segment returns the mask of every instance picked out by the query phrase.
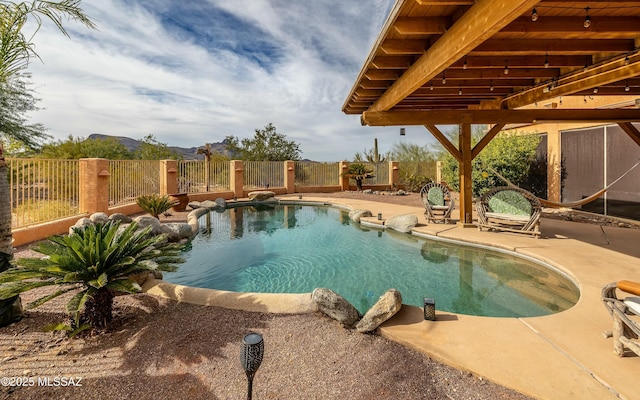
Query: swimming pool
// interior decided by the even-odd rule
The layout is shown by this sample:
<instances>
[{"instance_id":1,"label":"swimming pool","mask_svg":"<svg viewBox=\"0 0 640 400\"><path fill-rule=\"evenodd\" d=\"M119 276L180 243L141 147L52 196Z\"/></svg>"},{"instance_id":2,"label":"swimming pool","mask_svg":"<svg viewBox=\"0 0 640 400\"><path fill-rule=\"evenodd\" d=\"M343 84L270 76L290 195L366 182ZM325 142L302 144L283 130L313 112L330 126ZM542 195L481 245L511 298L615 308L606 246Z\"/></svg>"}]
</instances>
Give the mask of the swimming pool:
<instances>
[{"instance_id":1,"label":"swimming pool","mask_svg":"<svg viewBox=\"0 0 640 400\"><path fill-rule=\"evenodd\" d=\"M333 207L298 205L275 205L259 207L239 207L206 214L199 218L200 231L185 251L186 262L174 273L165 273L165 281L190 286L242 292L285 293L307 293L318 287L326 287L340 294L363 313L389 288L397 288L401 293L405 304L422 306L424 296L435 298L437 310L465 314L504 317L527 317L545 315L565 310L577 302L580 292L571 280L557 271L532 261L489 250L434 241L400 233L367 228L351 221L345 211Z\"/></svg>"}]
</instances>

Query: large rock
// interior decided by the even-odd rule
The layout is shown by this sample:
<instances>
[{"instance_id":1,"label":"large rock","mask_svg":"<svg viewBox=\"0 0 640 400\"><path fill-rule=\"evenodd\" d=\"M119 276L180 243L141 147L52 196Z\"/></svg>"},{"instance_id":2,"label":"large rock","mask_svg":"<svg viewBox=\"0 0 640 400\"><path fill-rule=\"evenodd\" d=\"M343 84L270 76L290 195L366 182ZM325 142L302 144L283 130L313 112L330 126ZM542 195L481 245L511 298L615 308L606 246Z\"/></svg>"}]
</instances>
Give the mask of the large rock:
<instances>
[{"instance_id":1,"label":"large rock","mask_svg":"<svg viewBox=\"0 0 640 400\"><path fill-rule=\"evenodd\" d=\"M151 234L157 235L163 233L162 230L161 224L159 220L153 217L147 216L139 216L133 220L138 224L138 228L141 229L145 228L148 226L152 226Z\"/></svg>"},{"instance_id":2,"label":"large rock","mask_svg":"<svg viewBox=\"0 0 640 400\"><path fill-rule=\"evenodd\" d=\"M317 305L319 310L329 317L334 319L341 323L345 328L352 328L355 323L359 320L360 314L354 306L337 293L325 288L316 288L312 294L312 299Z\"/></svg>"},{"instance_id":3,"label":"large rock","mask_svg":"<svg viewBox=\"0 0 640 400\"><path fill-rule=\"evenodd\" d=\"M384 322L388 320L400 310L402 305L402 297L399 291L395 289L390 289L377 299L379 300L366 313L356 326L356 330L362 333L374 331L376 329Z\"/></svg>"},{"instance_id":4,"label":"large rock","mask_svg":"<svg viewBox=\"0 0 640 400\"><path fill-rule=\"evenodd\" d=\"M161 225L162 234L163 233L167 236L167 240L171 242L175 242L192 237L192 232L191 225L187 223L166 223Z\"/></svg>"},{"instance_id":5,"label":"large rock","mask_svg":"<svg viewBox=\"0 0 640 400\"><path fill-rule=\"evenodd\" d=\"M94 223L104 223L108 222L109 218L109 217L106 213L102 212L97 212L93 214L88 218Z\"/></svg>"},{"instance_id":6,"label":"large rock","mask_svg":"<svg viewBox=\"0 0 640 400\"><path fill-rule=\"evenodd\" d=\"M271 191L255 191L248 193L248 197L252 200L256 200L261 201L266 200L275 196L275 193Z\"/></svg>"},{"instance_id":7,"label":"large rock","mask_svg":"<svg viewBox=\"0 0 640 400\"><path fill-rule=\"evenodd\" d=\"M119 221L122 223L127 223L127 224L132 222L132 218L127 215L122 213L115 213L109 216L109 220L115 221Z\"/></svg>"},{"instance_id":8,"label":"large rock","mask_svg":"<svg viewBox=\"0 0 640 400\"><path fill-rule=\"evenodd\" d=\"M361 218L364 217L371 217L372 215L371 211L367 210L359 209L355 209L357 210L351 210L349 213L349 218L353 221L359 223Z\"/></svg>"},{"instance_id":9,"label":"large rock","mask_svg":"<svg viewBox=\"0 0 640 400\"><path fill-rule=\"evenodd\" d=\"M78 220L74 225L69 228L69 235L73 234L75 230L84 230L85 227L94 223L88 218L86 217L83 217Z\"/></svg>"},{"instance_id":10,"label":"large rock","mask_svg":"<svg viewBox=\"0 0 640 400\"><path fill-rule=\"evenodd\" d=\"M389 228L400 232L407 233L411 231L413 227L414 227L418 224L418 220L417 216L410 214L406 214L400 215L393 216L387 219L384 224L386 228Z\"/></svg>"}]
</instances>

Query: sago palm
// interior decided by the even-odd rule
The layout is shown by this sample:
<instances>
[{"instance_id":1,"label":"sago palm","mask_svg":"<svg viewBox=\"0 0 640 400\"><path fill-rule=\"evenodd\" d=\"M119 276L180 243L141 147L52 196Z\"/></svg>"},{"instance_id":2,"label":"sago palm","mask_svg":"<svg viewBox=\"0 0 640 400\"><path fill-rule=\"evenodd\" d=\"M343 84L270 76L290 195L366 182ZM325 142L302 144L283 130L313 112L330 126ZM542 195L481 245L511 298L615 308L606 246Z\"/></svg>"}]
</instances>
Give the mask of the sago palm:
<instances>
[{"instance_id":1,"label":"sago palm","mask_svg":"<svg viewBox=\"0 0 640 400\"><path fill-rule=\"evenodd\" d=\"M150 214L157 219L159 219L159 215L165 212L174 206L178 205L180 200L173 199L167 195L149 194L151 195L144 195L137 198L137 205L144 211Z\"/></svg>"},{"instance_id":2,"label":"sago palm","mask_svg":"<svg viewBox=\"0 0 640 400\"><path fill-rule=\"evenodd\" d=\"M135 275L156 270L174 270L176 264L184 261L179 257L180 245L166 243L165 236L149 236L151 227L136 232L137 224L133 223L119 232L119 223L114 221L103 224L90 225L82 229L78 229L68 236L56 236L35 246L34 250L46 256L42 258L26 258L17 260L18 266L0 273L0 299L8 298L35 288L54 285L60 288L53 293L42 297L27 305L27 308L34 308L54 298L70 291L79 291L66 303L66 310L73 319L73 326L77 328L83 324L88 324L95 328L108 328L112 320L113 300L117 292L128 293L138 292L141 288L131 277Z\"/></svg>"},{"instance_id":3,"label":"sago palm","mask_svg":"<svg viewBox=\"0 0 640 400\"><path fill-rule=\"evenodd\" d=\"M356 181L357 190L362 191L362 183L364 179L375 177L372 169L368 168L365 164L359 163L354 163L349 165L347 171L343 175L347 177Z\"/></svg>"}]
</instances>

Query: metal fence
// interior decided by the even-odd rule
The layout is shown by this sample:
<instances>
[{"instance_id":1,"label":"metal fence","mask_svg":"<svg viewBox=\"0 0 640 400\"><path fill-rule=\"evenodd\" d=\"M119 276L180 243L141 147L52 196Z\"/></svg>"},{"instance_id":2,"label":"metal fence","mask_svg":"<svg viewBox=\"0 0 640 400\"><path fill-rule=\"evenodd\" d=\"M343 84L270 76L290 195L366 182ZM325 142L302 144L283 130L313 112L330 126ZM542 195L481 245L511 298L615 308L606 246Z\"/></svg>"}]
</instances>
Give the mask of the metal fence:
<instances>
[{"instance_id":1,"label":"metal fence","mask_svg":"<svg viewBox=\"0 0 640 400\"><path fill-rule=\"evenodd\" d=\"M280 161L246 161L244 164L244 189L248 190L261 189L265 189L271 187L284 187L284 164Z\"/></svg>"},{"instance_id":2,"label":"metal fence","mask_svg":"<svg viewBox=\"0 0 640 400\"><path fill-rule=\"evenodd\" d=\"M206 160L182 160L178 162L178 191L181 193L195 193L218 192L226 191L230 190L230 163L226 161L209 162L208 169Z\"/></svg>"},{"instance_id":3,"label":"metal fence","mask_svg":"<svg viewBox=\"0 0 640 400\"><path fill-rule=\"evenodd\" d=\"M315 187L339 185L339 162L321 162L295 161L295 186L308 186Z\"/></svg>"},{"instance_id":4,"label":"metal fence","mask_svg":"<svg viewBox=\"0 0 640 400\"><path fill-rule=\"evenodd\" d=\"M79 214L79 160L16 159L8 158L7 162L12 218L11 228L18 228L72 216Z\"/></svg>"},{"instance_id":5,"label":"metal fence","mask_svg":"<svg viewBox=\"0 0 640 400\"><path fill-rule=\"evenodd\" d=\"M160 183L160 167L158 161L150 160L109 160L109 206L116 206L129 204L133 204L139 196L159 193Z\"/></svg>"},{"instance_id":6,"label":"metal fence","mask_svg":"<svg viewBox=\"0 0 640 400\"><path fill-rule=\"evenodd\" d=\"M363 181L364 184L377 185L389 185L389 162L382 162L380 163L364 163L368 168L373 170L374 178L368 178Z\"/></svg>"}]
</instances>

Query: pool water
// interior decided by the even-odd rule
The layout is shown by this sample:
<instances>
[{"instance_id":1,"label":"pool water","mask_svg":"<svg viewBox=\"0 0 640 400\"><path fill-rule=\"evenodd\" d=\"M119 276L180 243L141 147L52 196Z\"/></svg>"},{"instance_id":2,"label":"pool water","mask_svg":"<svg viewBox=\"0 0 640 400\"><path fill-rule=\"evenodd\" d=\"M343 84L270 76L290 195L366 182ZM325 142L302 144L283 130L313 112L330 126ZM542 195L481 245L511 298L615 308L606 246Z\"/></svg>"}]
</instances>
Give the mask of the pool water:
<instances>
[{"instance_id":1,"label":"pool water","mask_svg":"<svg viewBox=\"0 0 640 400\"><path fill-rule=\"evenodd\" d=\"M437 310L464 314L503 317L527 317L545 315L565 310L577 302L579 294L577 287L570 279L554 270L527 260L485 249L443 243L396 232L365 228L351 221L345 211L326 206L275 205L274 206L229 208L222 212L212 212L199 218L200 230L185 252L186 262L174 273L165 273L165 281L190 286L242 292L290 293L307 293L318 287L328 288L338 293L364 314L389 287L399 290L403 298L403 303L422 307L424 297L435 298Z\"/></svg>"}]
</instances>

